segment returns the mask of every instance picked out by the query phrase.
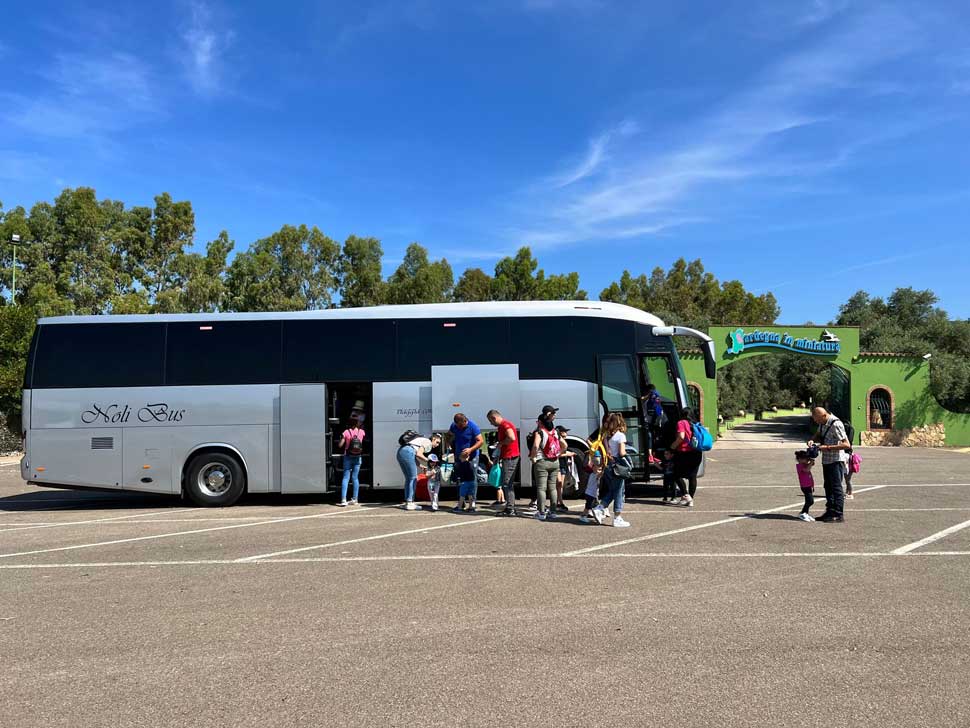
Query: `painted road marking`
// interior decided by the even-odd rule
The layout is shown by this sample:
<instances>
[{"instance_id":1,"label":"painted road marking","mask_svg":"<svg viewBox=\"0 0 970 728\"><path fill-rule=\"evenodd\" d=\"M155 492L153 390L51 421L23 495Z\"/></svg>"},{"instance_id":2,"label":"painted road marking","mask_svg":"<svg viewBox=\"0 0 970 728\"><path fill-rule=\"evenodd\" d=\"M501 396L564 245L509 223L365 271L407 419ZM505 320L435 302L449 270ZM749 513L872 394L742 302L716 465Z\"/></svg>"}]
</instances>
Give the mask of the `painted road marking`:
<instances>
[{"instance_id":1,"label":"painted road marking","mask_svg":"<svg viewBox=\"0 0 970 728\"><path fill-rule=\"evenodd\" d=\"M27 551L14 553L0 554L0 559L54 552L67 551L143 541L177 537L196 534L274 524L303 520L331 517L347 516L347 511L331 512L326 513L277 518L249 523L239 523L230 525L201 529L135 537L77 545ZM378 506L377 508L400 507L396 506Z\"/></svg>"},{"instance_id":2,"label":"painted road marking","mask_svg":"<svg viewBox=\"0 0 970 728\"><path fill-rule=\"evenodd\" d=\"M158 515L192 511L197 509L191 508L132 514L121 516L82 521L52 523L48 524L23 524L18 527L0 529L0 533L15 531L19 531L43 528L50 528L64 526L98 524L125 519L140 518L154 515Z\"/></svg>"},{"instance_id":3,"label":"painted road marking","mask_svg":"<svg viewBox=\"0 0 970 728\"><path fill-rule=\"evenodd\" d=\"M784 511L803 505L803 501L770 509L761 510L748 514L661 532L604 544L597 545L564 553L563 556L579 556L619 546L651 540L716 526L739 521L762 515ZM856 495L869 491L883 488L885 486L871 486L866 488L855 490Z\"/></svg>"},{"instance_id":4,"label":"painted road marking","mask_svg":"<svg viewBox=\"0 0 970 728\"><path fill-rule=\"evenodd\" d=\"M660 507L656 509L636 510L623 510L626 515L695 515L737 513L741 508L712 510L678 507ZM246 516L240 517L189 518L152 518L150 523L231 523L263 520L267 516ZM970 507L933 507L929 508L851 508L848 512L853 513L912 512L916 513L929 512L963 512L970 511ZM40 522L32 523L0 522L0 528L10 527L10 531L23 530L35 527L86 524L101 524L103 520L83 522ZM348 513L345 519L379 519L404 518L408 516L394 513ZM139 526L139 521L116 520L110 523L114 526ZM567 520L571 517L562 513L560 519ZM793 511L800 509L800 505L789 508ZM123 516L118 518L134 518L139 516ZM578 510L571 513L578 517ZM516 520L530 520L524 517Z\"/></svg>"},{"instance_id":5,"label":"painted road marking","mask_svg":"<svg viewBox=\"0 0 970 728\"><path fill-rule=\"evenodd\" d=\"M240 562L246 562L257 561L285 555L360 543L391 538L398 536L429 532L437 530L484 523L496 523L501 521L497 518L473 520L401 531L396 532L340 541L292 549L236 559Z\"/></svg>"},{"instance_id":6,"label":"painted road marking","mask_svg":"<svg viewBox=\"0 0 970 728\"><path fill-rule=\"evenodd\" d=\"M962 523L957 524L920 540L906 545L892 551L893 555L900 555L907 554L915 550L940 540L952 534L962 530L970 526L970 519Z\"/></svg>"},{"instance_id":7,"label":"painted road marking","mask_svg":"<svg viewBox=\"0 0 970 728\"><path fill-rule=\"evenodd\" d=\"M147 567L196 566L225 565L247 567L258 565L263 568L268 564L291 565L295 564L384 562L477 560L610 559L680 559L695 558L718 559L773 559L796 558L802 559L865 558L970 557L970 551L925 551L903 554L888 552L778 552L774 553L744 552L727 553L703 552L593 553L577 557L559 553L531 554L447 554L319 557L272 559L253 561L228 560L224 559L155 561L96 562L21 564L0 564L0 570L65 569L115 567Z\"/></svg>"}]
</instances>

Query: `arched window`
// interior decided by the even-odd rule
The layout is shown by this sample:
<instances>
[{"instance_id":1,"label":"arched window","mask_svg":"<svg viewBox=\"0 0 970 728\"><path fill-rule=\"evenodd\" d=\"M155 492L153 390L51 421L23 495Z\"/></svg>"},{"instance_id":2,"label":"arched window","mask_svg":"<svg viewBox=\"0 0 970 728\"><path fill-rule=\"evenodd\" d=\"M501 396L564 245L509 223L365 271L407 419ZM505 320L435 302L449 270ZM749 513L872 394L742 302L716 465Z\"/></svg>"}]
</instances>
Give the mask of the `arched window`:
<instances>
[{"instance_id":1,"label":"arched window","mask_svg":"<svg viewBox=\"0 0 970 728\"><path fill-rule=\"evenodd\" d=\"M869 391L867 408L869 429L874 430L893 430L894 404L892 392L887 387L874 387Z\"/></svg>"}]
</instances>

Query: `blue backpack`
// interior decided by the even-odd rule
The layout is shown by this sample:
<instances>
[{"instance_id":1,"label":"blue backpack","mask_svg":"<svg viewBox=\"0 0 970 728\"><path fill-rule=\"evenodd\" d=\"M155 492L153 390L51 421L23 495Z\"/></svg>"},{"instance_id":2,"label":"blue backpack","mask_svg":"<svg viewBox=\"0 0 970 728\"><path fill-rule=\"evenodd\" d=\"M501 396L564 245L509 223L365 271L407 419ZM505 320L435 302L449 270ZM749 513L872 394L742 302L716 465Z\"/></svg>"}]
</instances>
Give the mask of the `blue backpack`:
<instances>
[{"instance_id":1,"label":"blue backpack","mask_svg":"<svg viewBox=\"0 0 970 728\"><path fill-rule=\"evenodd\" d=\"M711 451L714 442L713 437L706 427L700 423L692 423L692 437L690 443L691 448L696 451Z\"/></svg>"}]
</instances>

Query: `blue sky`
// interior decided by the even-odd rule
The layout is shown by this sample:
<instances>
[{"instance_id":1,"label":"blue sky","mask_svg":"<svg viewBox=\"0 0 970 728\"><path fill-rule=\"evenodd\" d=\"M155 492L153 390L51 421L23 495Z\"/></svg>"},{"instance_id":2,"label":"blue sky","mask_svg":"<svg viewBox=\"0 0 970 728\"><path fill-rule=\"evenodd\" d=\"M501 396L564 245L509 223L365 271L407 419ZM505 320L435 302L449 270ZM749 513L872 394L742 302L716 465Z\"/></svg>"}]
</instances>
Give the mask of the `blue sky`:
<instances>
[{"instance_id":1,"label":"blue sky","mask_svg":"<svg viewBox=\"0 0 970 728\"><path fill-rule=\"evenodd\" d=\"M296 3L160 2L131 4L39 1L7 6L0 32L0 198L6 208L52 198L65 186L93 185L100 195L142 205L163 190L194 203L200 246L226 227L240 248L288 223L317 225L335 240L352 233L382 238L390 272L413 239L448 258L458 272L472 265L490 270L498 257L529 243L548 272L577 271L593 297L625 268L639 274L682 257L699 257L720 279L739 278L752 290L776 292L785 322L827 319L859 287L881 296L902 285L934 288L951 316L970 317L970 253L970 7L965 2L731 1L675 3L596 0L416 0Z\"/></svg>"}]
</instances>

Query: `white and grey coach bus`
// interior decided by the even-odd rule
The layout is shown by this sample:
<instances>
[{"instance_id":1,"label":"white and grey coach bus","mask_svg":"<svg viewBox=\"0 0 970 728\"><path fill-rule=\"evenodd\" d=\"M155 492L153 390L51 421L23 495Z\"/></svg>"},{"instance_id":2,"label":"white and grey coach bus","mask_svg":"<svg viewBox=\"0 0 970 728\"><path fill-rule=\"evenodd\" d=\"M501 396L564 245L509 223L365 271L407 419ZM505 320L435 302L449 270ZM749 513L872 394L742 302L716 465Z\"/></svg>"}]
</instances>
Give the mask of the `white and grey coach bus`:
<instances>
[{"instance_id":1,"label":"white and grey coach bus","mask_svg":"<svg viewBox=\"0 0 970 728\"><path fill-rule=\"evenodd\" d=\"M666 325L655 316L623 305L595 302L512 302L399 306L281 313L85 316L40 319L30 348L23 393L24 479L39 485L117 489L184 495L202 506L228 506L245 493L325 493L339 486L339 458L331 456L353 409L366 430L361 482L366 488L402 488L402 478L396 459L399 435L410 428L424 434L446 431L459 410L487 429L486 411L495 408L528 433L545 403L560 407L557 421L570 429L569 447L583 450L585 436L596 431L605 411L619 411L628 419L630 443L639 447L643 429L638 397L647 381L655 384L668 408L686 404L686 381L671 337L683 334L701 339L709 375L713 376L713 342L702 332Z\"/></svg>"}]
</instances>

